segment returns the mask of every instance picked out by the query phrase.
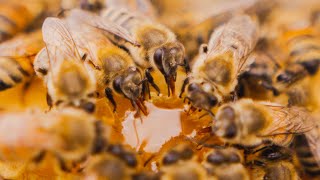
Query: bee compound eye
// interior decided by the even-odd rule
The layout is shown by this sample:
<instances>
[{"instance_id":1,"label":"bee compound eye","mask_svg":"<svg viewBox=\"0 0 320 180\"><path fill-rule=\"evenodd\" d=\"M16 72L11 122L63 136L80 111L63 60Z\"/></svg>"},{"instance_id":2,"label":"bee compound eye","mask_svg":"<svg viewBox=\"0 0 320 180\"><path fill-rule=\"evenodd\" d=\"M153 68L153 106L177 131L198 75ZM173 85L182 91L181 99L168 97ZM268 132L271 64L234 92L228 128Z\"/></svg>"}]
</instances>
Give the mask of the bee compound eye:
<instances>
[{"instance_id":1,"label":"bee compound eye","mask_svg":"<svg viewBox=\"0 0 320 180\"><path fill-rule=\"evenodd\" d=\"M238 154L234 153L230 154L229 158L229 162L233 163L237 163L240 162L240 158Z\"/></svg>"},{"instance_id":2,"label":"bee compound eye","mask_svg":"<svg viewBox=\"0 0 320 180\"><path fill-rule=\"evenodd\" d=\"M123 152L124 151L122 147L123 146L116 144L118 145L112 145L108 147L107 151L117 156L120 156Z\"/></svg>"},{"instance_id":3,"label":"bee compound eye","mask_svg":"<svg viewBox=\"0 0 320 180\"><path fill-rule=\"evenodd\" d=\"M192 83L188 85L188 91L193 91L199 89L199 87L196 83Z\"/></svg>"},{"instance_id":4,"label":"bee compound eye","mask_svg":"<svg viewBox=\"0 0 320 180\"><path fill-rule=\"evenodd\" d=\"M217 151L217 152L209 154L207 157L207 162L211 163L212 164L218 165L223 163L225 158L224 158L223 154Z\"/></svg>"},{"instance_id":5,"label":"bee compound eye","mask_svg":"<svg viewBox=\"0 0 320 180\"><path fill-rule=\"evenodd\" d=\"M165 165L169 165L174 163L178 161L180 157L178 152L174 151L170 151L163 159L163 164Z\"/></svg>"},{"instance_id":6,"label":"bee compound eye","mask_svg":"<svg viewBox=\"0 0 320 180\"><path fill-rule=\"evenodd\" d=\"M232 123L228 126L227 126L224 136L225 138L230 139L235 137L237 133L237 131L236 124L234 123Z\"/></svg>"},{"instance_id":7,"label":"bee compound eye","mask_svg":"<svg viewBox=\"0 0 320 180\"><path fill-rule=\"evenodd\" d=\"M162 48L160 48L156 50L154 54L154 61L156 65L160 71L163 71L163 64L162 59L163 61L164 52Z\"/></svg>"},{"instance_id":8,"label":"bee compound eye","mask_svg":"<svg viewBox=\"0 0 320 180\"><path fill-rule=\"evenodd\" d=\"M95 104L91 103L92 102L89 102L85 103L82 105L83 109L89 113L93 113L95 110Z\"/></svg>"},{"instance_id":9,"label":"bee compound eye","mask_svg":"<svg viewBox=\"0 0 320 180\"><path fill-rule=\"evenodd\" d=\"M121 85L122 83L122 78L120 77L116 77L113 82L113 87L116 92L121 93L122 93Z\"/></svg>"},{"instance_id":10,"label":"bee compound eye","mask_svg":"<svg viewBox=\"0 0 320 180\"><path fill-rule=\"evenodd\" d=\"M126 153L121 156L124 161L125 159L126 164L131 167L135 167L137 164L137 160L134 154L130 153Z\"/></svg>"},{"instance_id":11,"label":"bee compound eye","mask_svg":"<svg viewBox=\"0 0 320 180\"><path fill-rule=\"evenodd\" d=\"M208 98L208 101L211 107L215 106L218 102L218 99L214 96L210 95Z\"/></svg>"}]
</instances>

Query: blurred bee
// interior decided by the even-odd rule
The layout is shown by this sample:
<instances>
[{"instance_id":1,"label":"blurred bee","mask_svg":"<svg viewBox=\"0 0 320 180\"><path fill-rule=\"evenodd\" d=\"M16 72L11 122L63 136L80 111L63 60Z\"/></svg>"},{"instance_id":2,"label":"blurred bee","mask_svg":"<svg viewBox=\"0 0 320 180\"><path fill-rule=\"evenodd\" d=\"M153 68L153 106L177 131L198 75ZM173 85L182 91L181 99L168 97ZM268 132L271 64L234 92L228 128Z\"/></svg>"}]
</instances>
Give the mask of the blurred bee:
<instances>
[{"instance_id":1,"label":"blurred bee","mask_svg":"<svg viewBox=\"0 0 320 180\"><path fill-rule=\"evenodd\" d=\"M177 67L180 65L184 65L184 47L176 38L175 34L169 29L163 25L152 20L145 16L139 14L139 12L130 12L126 9L126 5L121 6L110 6L101 14L104 18L117 24L128 30L129 34L133 37L140 46L133 46L130 44L124 44L116 39L112 40L119 45L125 47L131 54L136 64L137 64L144 69L147 77L150 76L150 71L155 69L161 72L165 79L168 89L168 97L171 93L175 95L175 84L177 72ZM154 87L158 92L158 87Z\"/></svg>"},{"instance_id":2,"label":"blurred bee","mask_svg":"<svg viewBox=\"0 0 320 180\"><path fill-rule=\"evenodd\" d=\"M246 162L252 172L252 178L262 180L266 179L277 180L299 180L300 178L298 174L292 161L292 152L287 148L273 145L271 146L267 146L263 147L248 155Z\"/></svg>"},{"instance_id":3,"label":"blurred bee","mask_svg":"<svg viewBox=\"0 0 320 180\"><path fill-rule=\"evenodd\" d=\"M210 150L206 153L204 158L202 164L207 170L210 175L213 176L217 177L219 179L231 180L234 179L245 180L249 180L249 174L245 168L242 164L243 160L243 157L239 151L233 148L228 148L224 149L216 148L217 149L212 149Z\"/></svg>"},{"instance_id":4,"label":"blurred bee","mask_svg":"<svg viewBox=\"0 0 320 180\"><path fill-rule=\"evenodd\" d=\"M144 98L143 90L144 81L151 80L147 78L144 79L139 68L137 68L132 59L124 50L112 44L112 43L105 35L95 28L93 27L78 21L78 16L84 16L88 13L80 10L71 10L69 15L66 21L79 51L85 54L88 61L92 62L94 66L89 66L89 71L93 71L96 77L98 85L97 90L103 89L106 96L114 106L114 112L116 109L116 103L113 97L113 92L123 96L131 101L136 110L140 108L143 113L147 115L147 111L142 101Z\"/></svg>"},{"instance_id":5,"label":"blurred bee","mask_svg":"<svg viewBox=\"0 0 320 180\"><path fill-rule=\"evenodd\" d=\"M130 179L135 173L139 164L137 158L135 154L123 148L122 145L112 145L108 147L107 151L90 157L89 161L87 165L84 169L85 179Z\"/></svg>"},{"instance_id":6,"label":"blurred bee","mask_svg":"<svg viewBox=\"0 0 320 180\"><path fill-rule=\"evenodd\" d=\"M231 19L229 22L216 29L211 36L208 46L204 45L200 48L200 53L192 67L190 77L187 78L183 84L180 96L181 97L187 85L186 98L191 102L193 107L205 110L210 114L212 114L211 109L219 103L226 100L225 98L229 97L234 91L238 83L238 76L243 73L251 62L248 62L246 58L253 49L258 38L258 24L250 17L246 15L241 15Z\"/></svg>"},{"instance_id":7,"label":"blurred bee","mask_svg":"<svg viewBox=\"0 0 320 180\"><path fill-rule=\"evenodd\" d=\"M287 65L283 72L280 73L277 77L277 81L280 85L288 87L290 85L302 79L307 76L315 75L318 71L320 62L320 46L319 44L320 40L314 34L313 29L304 29L300 30L292 31L287 32L284 36L285 44L285 48L287 51L289 56Z\"/></svg>"},{"instance_id":8,"label":"blurred bee","mask_svg":"<svg viewBox=\"0 0 320 180\"><path fill-rule=\"evenodd\" d=\"M36 74L44 79L48 92L47 101L49 106L58 105L72 105L83 108L89 112L94 112L95 107L93 97L96 90L96 82L95 75L92 71L87 71L85 66L91 66L88 62L82 63L86 56L81 56L71 35L64 22L56 18L47 18L43 24L42 31L43 35L43 39L46 45L38 54L34 63L34 67Z\"/></svg>"},{"instance_id":9,"label":"blurred bee","mask_svg":"<svg viewBox=\"0 0 320 180\"><path fill-rule=\"evenodd\" d=\"M248 61L253 62L249 67L248 70L241 74L239 78L239 84L237 90L238 96L243 97L241 96L260 98L268 98L268 92L272 91L274 95L279 95L279 90L275 86L275 81L276 75L282 68L279 62L275 58L271 52L270 54L270 40L265 37L261 37L258 42L256 46L254 51L248 57Z\"/></svg>"},{"instance_id":10,"label":"blurred bee","mask_svg":"<svg viewBox=\"0 0 320 180\"><path fill-rule=\"evenodd\" d=\"M23 31L24 30L38 17L44 12L45 8L45 2L41 0L28 0L24 1L1 1L0 6L0 14L1 18L0 23L0 42L4 40L8 39L12 37L19 32Z\"/></svg>"},{"instance_id":11,"label":"blurred bee","mask_svg":"<svg viewBox=\"0 0 320 180\"><path fill-rule=\"evenodd\" d=\"M318 120L319 116L317 113L314 117L314 119L315 125L313 129L309 131L302 135L298 135L296 136L293 144L298 158L301 165L305 172L309 175L318 177L320 174L320 161L319 144L320 128Z\"/></svg>"},{"instance_id":12,"label":"blurred bee","mask_svg":"<svg viewBox=\"0 0 320 180\"><path fill-rule=\"evenodd\" d=\"M194 148L190 142L184 142L163 150L162 152L158 153L159 155L156 160L156 163L159 169L159 174L161 175L161 179L169 180L170 179L178 180L187 179L195 180L196 179L204 179L208 178L205 169L197 162L197 158Z\"/></svg>"},{"instance_id":13,"label":"blurred bee","mask_svg":"<svg viewBox=\"0 0 320 180\"><path fill-rule=\"evenodd\" d=\"M0 91L2 91L14 87L18 84L30 80L34 73L32 65L35 55L45 46L42 40L41 31L36 31L31 33L19 35L12 39L4 42L0 44L0 75L1 73L0 82Z\"/></svg>"},{"instance_id":14,"label":"blurred bee","mask_svg":"<svg viewBox=\"0 0 320 180\"><path fill-rule=\"evenodd\" d=\"M235 144L246 147L253 147L262 144L266 144L270 143L282 146L288 146L292 141L295 134L301 134L311 130L313 123L310 115L304 108L296 107L285 107L278 104L263 102L255 102L249 99L242 99L234 103L225 104L219 108L216 116L216 120L213 125L213 132L224 140L229 143Z\"/></svg>"},{"instance_id":15,"label":"blurred bee","mask_svg":"<svg viewBox=\"0 0 320 180\"><path fill-rule=\"evenodd\" d=\"M81 160L91 153L95 148L96 143L95 140L100 138L108 138L108 132L107 128L96 122L92 116L84 111L73 108L65 108L58 111L52 111L47 114L36 111L37 112L4 113L0 115L0 127L2 136L1 136L0 141L1 161L6 162L28 162L32 161L39 162L43 156L45 152L51 153L56 156L61 164L61 168L65 169L67 163L77 162ZM99 127L100 129L99 133L96 132Z\"/></svg>"}]
</instances>

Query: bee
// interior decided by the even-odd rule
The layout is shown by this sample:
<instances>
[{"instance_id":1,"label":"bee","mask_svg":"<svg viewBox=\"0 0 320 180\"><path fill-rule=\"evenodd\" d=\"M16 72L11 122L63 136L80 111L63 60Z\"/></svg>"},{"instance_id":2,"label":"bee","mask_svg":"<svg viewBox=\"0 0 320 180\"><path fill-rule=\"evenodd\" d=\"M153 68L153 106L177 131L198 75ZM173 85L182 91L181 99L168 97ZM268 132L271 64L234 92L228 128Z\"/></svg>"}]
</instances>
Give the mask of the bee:
<instances>
[{"instance_id":1,"label":"bee","mask_svg":"<svg viewBox=\"0 0 320 180\"><path fill-rule=\"evenodd\" d=\"M269 179L285 180L289 179L294 180L299 180L300 178L297 172L293 163L292 156L292 151L287 148L273 145L271 146L267 146L260 148L251 154L248 155L247 160L247 164L253 173L252 172L253 179L262 179L260 180Z\"/></svg>"},{"instance_id":2,"label":"bee","mask_svg":"<svg viewBox=\"0 0 320 180\"><path fill-rule=\"evenodd\" d=\"M316 177L320 175L320 165L319 144L319 133L320 133L319 129L318 116L319 118L318 114L314 115L314 119L315 124L314 128L304 134L298 135L296 136L294 141L293 146L295 150L299 161L302 167L307 174L311 176L315 176Z\"/></svg>"},{"instance_id":3,"label":"bee","mask_svg":"<svg viewBox=\"0 0 320 180\"><path fill-rule=\"evenodd\" d=\"M302 79L307 76L311 76L315 75L318 71L320 59L320 48L319 44L320 40L315 36L313 30L309 28L305 29L287 32L284 36L285 42L285 48L288 53L288 60L286 67L277 77L277 82L282 85L287 87L292 84Z\"/></svg>"},{"instance_id":4,"label":"bee","mask_svg":"<svg viewBox=\"0 0 320 180\"><path fill-rule=\"evenodd\" d=\"M60 161L63 166L66 163L77 162L92 153L93 149L96 144L95 139L108 138L108 129L97 122L93 116L82 110L69 107L56 111L51 111L46 114L39 111L35 111L4 113L0 115L0 126L2 135L0 141L1 161L6 162L31 162L29 161L39 162L43 156L45 152L51 153ZM96 129L100 129L98 134Z\"/></svg>"},{"instance_id":5,"label":"bee","mask_svg":"<svg viewBox=\"0 0 320 180\"><path fill-rule=\"evenodd\" d=\"M0 23L0 42L8 39L12 37L19 32L23 31L24 30L39 16L40 16L45 9L45 3L46 2L37 0L36 2L24 1L23 2L19 1L2 1L0 7L0 14L1 18Z\"/></svg>"},{"instance_id":6,"label":"bee","mask_svg":"<svg viewBox=\"0 0 320 180\"><path fill-rule=\"evenodd\" d=\"M228 143L235 144L246 147L254 147L263 144L267 144L271 143L282 146L288 146L292 141L295 134L303 134L312 129L313 123L310 115L308 111L301 107L286 107L278 104L265 102L255 102L249 99L242 99L234 103L225 104L219 108L212 128L214 133Z\"/></svg>"},{"instance_id":7,"label":"bee","mask_svg":"<svg viewBox=\"0 0 320 180\"><path fill-rule=\"evenodd\" d=\"M90 66L90 63L82 63L85 57L81 57L78 49L74 41L72 36L63 21L57 18L47 18L43 24L42 30L43 36L43 40L46 46L38 54L34 62L34 69L38 76L43 78L48 91L47 100L49 106L58 105L62 107L65 105L72 105L86 109L89 112L94 112L95 107L94 102L93 95L96 91L96 81L95 74L86 70L86 66Z\"/></svg>"},{"instance_id":8,"label":"bee","mask_svg":"<svg viewBox=\"0 0 320 180\"><path fill-rule=\"evenodd\" d=\"M138 160L135 154L123 148L122 145L110 145L106 151L95 155L90 158L88 163L84 169L85 179L130 179L136 172L138 165Z\"/></svg>"},{"instance_id":9,"label":"bee","mask_svg":"<svg viewBox=\"0 0 320 180\"><path fill-rule=\"evenodd\" d=\"M142 15L136 15L140 12L132 13L120 6L121 7L109 7L103 12L101 16L108 20L113 22L125 28L132 37L140 46L133 46L130 44L124 44L116 39L114 39L114 42L121 46L124 46L131 54L136 64L145 70L146 76L150 76L150 70L158 70L164 77L168 90L168 97L171 94L175 94L175 84L177 73L177 69L179 65L184 65L184 47L176 38L175 34L169 29L163 25ZM156 87L153 87L158 91Z\"/></svg>"},{"instance_id":10,"label":"bee","mask_svg":"<svg viewBox=\"0 0 320 180\"><path fill-rule=\"evenodd\" d=\"M205 110L210 114L212 114L211 109L219 103L228 98L238 84L238 78L239 74L243 73L251 62L248 62L246 58L253 49L258 38L258 24L250 17L246 15L241 15L233 18L225 24L216 29L211 36L208 46L204 44L200 49L199 57L195 61L191 69L191 75L184 81L180 95L181 98L187 86L186 96L185 99L188 99L191 103L193 107Z\"/></svg>"},{"instance_id":11,"label":"bee","mask_svg":"<svg viewBox=\"0 0 320 180\"><path fill-rule=\"evenodd\" d=\"M160 162L158 162L158 165L159 167L166 166L180 162L182 162L191 161L195 159L195 152L191 145L184 143L180 143L182 144L177 145L166 151L162 154L160 158Z\"/></svg>"},{"instance_id":12,"label":"bee","mask_svg":"<svg viewBox=\"0 0 320 180\"><path fill-rule=\"evenodd\" d=\"M243 160L241 153L237 150L233 148L226 148L224 149L216 148L208 151L205 155L202 164L207 170L210 175L213 176L217 177L217 179L234 179L249 180L249 174L246 169L242 164Z\"/></svg>"},{"instance_id":13,"label":"bee","mask_svg":"<svg viewBox=\"0 0 320 180\"><path fill-rule=\"evenodd\" d=\"M17 36L10 40L8 40L0 44L0 70L1 74L0 83L0 91L2 91L14 87L18 84L29 81L32 77L34 73L32 65L35 55L45 46L42 40L41 31L35 31L35 32L24 34Z\"/></svg>"},{"instance_id":14,"label":"bee","mask_svg":"<svg viewBox=\"0 0 320 180\"><path fill-rule=\"evenodd\" d=\"M249 65L248 70L241 74L239 78L239 85L237 88L238 92L238 96L256 97L260 98L269 97L267 93L271 91L275 97L281 93L276 87L275 79L276 75L282 70L282 67L278 61L271 52L272 50L270 49L271 43L269 39L265 37L261 37L258 42L254 50L248 57L249 61L254 62ZM254 90L255 91L249 91Z\"/></svg>"},{"instance_id":15,"label":"bee","mask_svg":"<svg viewBox=\"0 0 320 180\"><path fill-rule=\"evenodd\" d=\"M97 29L77 20L78 16L84 16L86 13L80 10L71 10L66 22L74 39L76 45L80 52L86 55L86 60L92 62L93 66L88 66L88 70L93 72L97 80L97 90L103 89L106 96L114 106L114 111L116 111L116 103L113 97L113 92L123 96L131 101L133 105L138 111L139 107L143 113L147 114L146 108L142 102L143 96L143 90L145 90L143 86L145 81L150 80L150 78L144 78L139 68L135 65L133 60L126 51L116 46L102 33Z\"/></svg>"}]
</instances>

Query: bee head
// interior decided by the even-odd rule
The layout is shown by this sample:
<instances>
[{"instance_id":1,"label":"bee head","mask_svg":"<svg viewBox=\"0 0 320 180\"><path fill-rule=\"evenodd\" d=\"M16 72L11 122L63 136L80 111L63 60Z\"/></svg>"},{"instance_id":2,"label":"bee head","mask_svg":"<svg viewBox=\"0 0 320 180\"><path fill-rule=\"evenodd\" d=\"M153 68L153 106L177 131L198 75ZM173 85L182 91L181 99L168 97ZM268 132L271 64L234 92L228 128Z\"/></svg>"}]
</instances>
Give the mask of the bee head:
<instances>
[{"instance_id":1,"label":"bee head","mask_svg":"<svg viewBox=\"0 0 320 180\"><path fill-rule=\"evenodd\" d=\"M225 138L226 139L232 139L236 137L238 133L238 130L236 122L236 114L234 109L230 106L226 106L224 107L218 111L216 118L216 122L213 128L213 130L217 135Z\"/></svg>"},{"instance_id":2,"label":"bee head","mask_svg":"<svg viewBox=\"0 0 320 180\"><path fill-rule=\"evenodd\" d=\"M208 111L212 110L210 109L217 105L218 101L217 97L212 94L205 91L203 87L200 84L196 83L192 83L190 84L189 84L187 89L188 93L188 98L191 102L194 107Z\"/></svg>"},{"instance_id":3,"label":"bee head","mask_svg":"<svg viewBox=\"0 0 320 180\"><path fill-rule=\"evenodd\" d=\"M142 92L142 86L141 81L142 83L142 77L140 71L135 67L129 67L125 73L115 78L113 82L113 87L115 91L119 93L124 95L127 98L134 101L138 99L140 96Z\"/></svg>"},{"instance_id":4,"label":"bee head","mask_svg":"<svg viewBox=\"0 0 320 180\"><path fill-rule=\"evenodd\" d=\"M182 44L178 42L174 43L167 43L155 50L153 60L154 58L154 63L155 65L164 76L169 89L170 89L172 93L174 93L175 87L174 81L175 82L176 81L177 69L178 65L182 65L184 61L185 50Z\"/></svg>"}]
</instances>

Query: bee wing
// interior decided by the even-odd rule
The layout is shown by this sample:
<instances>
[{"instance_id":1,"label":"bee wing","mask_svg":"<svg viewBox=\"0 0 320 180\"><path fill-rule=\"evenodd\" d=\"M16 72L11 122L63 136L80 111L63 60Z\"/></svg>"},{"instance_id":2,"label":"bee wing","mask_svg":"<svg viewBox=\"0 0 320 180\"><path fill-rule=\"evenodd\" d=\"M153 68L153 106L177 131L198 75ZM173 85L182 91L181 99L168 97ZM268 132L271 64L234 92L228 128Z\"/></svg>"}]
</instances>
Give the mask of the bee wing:
<instances>
[{"instance_id":1,"label":"bee wing","mask_svg":"<svg viewBox=\"0 0 320 180\"><path fill-rule=\"evenodd\" d=\"M97 67L101 66L100 61L97 55L97 51L101 48L104 48L110 45L114 45L109 40L102 32L95 28L86 24L75 21L71 18L67 18L66 21L71 32L73 36L75 43L80 51L86 54L88 59Z\"/></svg>"},{"instance_id":2,"label":"bee wing","mask_svg":"<svg viewBox=\"0 0 320 180\"><path fill-rule=\"evenodd\" d=\"M75 9L70 11L69 18L71 18L75 21L79 22L80 23L84 23L92 26L101 30L115 35L135 45L138 45L137 41L135 39L127 30L120 26L106 19L92 13L88 12L79 9Z\"/></svg>"},{"instance_id":3,"label":"bee wing","mask_svg":"<svg viewBox=\"0 0 320 180\"><path fill-rule=\"evenodd\" d=\"M56 60L62 58L62 59L67 58L69 59L80 60L81 58L78 50L72 36L67 27L64 21L61 20L57 18L50 17L45 20L42 27L43 39L46 45L50 61L51 60Z\"/></svg>"},{"instance_id":4,"label":"bee wing","mask_svg":"<svg viewBox=\"0 0 320 180\"><path fill-rule=\"evenodd\" d=\"M149 18L155 19L156 17L156 11L150 0L106 0L106 5L107 7L111 7L124 8L129 10L133 12L137 12Z\"/></svg>"},{"instance_id":5,"label":"bee wing","mask_svg":"<svg viewBox=\"0 0 320 180\"><path fill-rule=\"evenodd\" d=\"M267 104L263 104L270 110L272 120L271 124L258 136L264 137L268 136L272 136L284 134L299 134L304 133L309 131L313 128L314 124L311 117L309 112L302 108L298 107L294 107L288 108L277 104L271 103Z\"/></svg>"}]
</instances>

